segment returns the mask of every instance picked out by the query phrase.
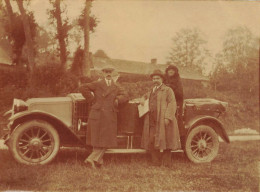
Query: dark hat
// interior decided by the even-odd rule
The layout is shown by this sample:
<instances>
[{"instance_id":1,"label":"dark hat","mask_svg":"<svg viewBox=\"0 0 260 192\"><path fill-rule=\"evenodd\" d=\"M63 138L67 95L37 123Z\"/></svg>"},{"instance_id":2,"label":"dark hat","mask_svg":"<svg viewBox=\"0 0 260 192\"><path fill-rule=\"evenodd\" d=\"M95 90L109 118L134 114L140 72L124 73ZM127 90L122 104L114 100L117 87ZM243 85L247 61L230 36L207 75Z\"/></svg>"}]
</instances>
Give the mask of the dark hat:
<instances>
[{"instance_id":1,"label":"dark hat","mask_svg":"<svg viewBox=\"0 0 260 192\"><path fill-rule=\"evenodd\" d=\"M159 69L155 69L153 72L153 73L150 74L151 79L153 76L160 76L162 79L164 76L163 72Z\"/></svg>"},{"instance_id":2,"label":"dark hat","mask_svg":"<svg viewBox=\"0 0 260 192\"><path fill-rule=\"evenodd\" d=\"M178 73L178 69L174 64L173 66L172 64L168 66L165 71L167 74L168 70L170 70L171 69Z\"/></svg>"}]
</instances>

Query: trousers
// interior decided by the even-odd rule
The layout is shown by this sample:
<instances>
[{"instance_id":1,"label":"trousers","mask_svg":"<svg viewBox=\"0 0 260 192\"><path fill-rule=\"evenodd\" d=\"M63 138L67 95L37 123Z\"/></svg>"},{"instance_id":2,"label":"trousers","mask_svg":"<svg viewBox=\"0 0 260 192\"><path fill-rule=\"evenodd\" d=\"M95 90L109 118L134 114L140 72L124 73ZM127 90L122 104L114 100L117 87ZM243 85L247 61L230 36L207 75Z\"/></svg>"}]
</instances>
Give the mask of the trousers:
<instances>
[{"instance_id":1,"label":"trousers","mask_svg":"<svg viewBox=\"0 0 260 192\"><path fill-rule=\"evenodd\" d=\"M87 159L95 162L101 164L103 164L103 157L106 150L106 148L97 147L93 147L93 151L92 152L87 158Z\"/></svg>"}]
</instances>

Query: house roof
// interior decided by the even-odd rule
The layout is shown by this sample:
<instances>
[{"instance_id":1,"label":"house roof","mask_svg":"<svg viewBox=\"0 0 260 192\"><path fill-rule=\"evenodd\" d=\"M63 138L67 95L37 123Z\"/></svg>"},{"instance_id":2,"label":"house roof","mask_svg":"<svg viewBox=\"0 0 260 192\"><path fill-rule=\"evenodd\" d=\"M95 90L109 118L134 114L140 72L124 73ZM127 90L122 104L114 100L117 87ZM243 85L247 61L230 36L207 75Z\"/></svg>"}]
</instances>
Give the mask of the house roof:
<instances>
[{"instance_id":1,"label":"house roof","mask_svg":"<svg viewBox=\"0 0 260 192\"><path fill-rule=\"evenodd\" d=\"M165 70L168 65L164 64L154 64L142 62L133 61L117 59L113 59L97 57L93 56L93 65L95 70L100 70L104 67L108 67L107 66L115 68L118 72L130 73L139 74L149 74L155 69L159 69L163 71L165 71ZM206 81L210 80L208 78L204 76L198 71L182 67L184 68L179 68L179 71L181 78L185 79L200 80Z\"/></svg>"},{"instance_id":2,"label":"house roof","mask_svg":"<svg viewBox=\"0 0 260 192\"><path fill-rule=\"evenodd\" d=\"M99 70L105 67L109 66L114 68L119 72L127 73L142 74L150 74L155 69L159 69L163 71L165 71L165 70L168 65L164 64L154 64L142 62L126 60L116 59L105 58L97 57L93 56L93 65L95 70ZM199 80L208 81L209 79L201 74L200 72L189 68L184 68L179 67L179 73L181 77L181 78L186 79ZM1 46L0 47L0 68L13 68L12 64L11 59ZM72 62L72 58L68 59Z\"/></svg>"}]
</instances>

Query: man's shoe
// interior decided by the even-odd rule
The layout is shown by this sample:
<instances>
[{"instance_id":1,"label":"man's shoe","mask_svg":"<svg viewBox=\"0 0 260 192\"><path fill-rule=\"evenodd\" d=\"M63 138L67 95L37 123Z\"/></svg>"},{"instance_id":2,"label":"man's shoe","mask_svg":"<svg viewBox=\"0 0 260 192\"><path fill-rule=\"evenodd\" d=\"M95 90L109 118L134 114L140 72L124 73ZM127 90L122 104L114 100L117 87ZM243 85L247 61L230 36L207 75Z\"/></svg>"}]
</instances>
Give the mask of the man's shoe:
<instances>
[{"instance_id":1,"label":"man's shoe","mask_svg":"<svg viewBox=\"0 0 260 192\"><path fill-rule=\"evenodd\" d=\"M92 167L90 168L96 169L95 162L91 160L87 159L83 162L87 164L85 165Z\"/></svg>"},{"instance_id":2,"label":"man's shoe","mask_svg":"<svg viewBox=\"0 0 260 192\"><path fill-rule=\"evenodd\" d=\"M151 161L150 164L152 166L157 166L158 167L162 165L162 162L160 161Z\"/></svg>"},{"instance_id":3,"label":"man's shoe","mask_svg":"<svg viewBox=\"0 0 260 192\"><path fill-rule=\"evenodd\" d=\"M96 168L101 168L102 166L102 164L97 162L94 162Z\"/></svg>"}]
</instances>

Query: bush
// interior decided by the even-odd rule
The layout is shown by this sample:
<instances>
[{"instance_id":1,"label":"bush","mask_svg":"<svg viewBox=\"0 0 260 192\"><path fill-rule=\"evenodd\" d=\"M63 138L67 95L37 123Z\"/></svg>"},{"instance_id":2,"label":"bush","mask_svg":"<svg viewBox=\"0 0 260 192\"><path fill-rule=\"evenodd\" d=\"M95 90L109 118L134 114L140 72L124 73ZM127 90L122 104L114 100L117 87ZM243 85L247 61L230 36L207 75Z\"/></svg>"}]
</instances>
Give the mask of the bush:
<instances>
[{"instance_id":1,"label":"bush","mask_svg":"<svg viewBox=\"0 0 260 192\"><path fill-rule=\"evenodd\" d=\"M124 82L121 83L122 87L126 90L129 95L129 98L132 99L138 98L142 96L149 91L152 87L152 82L148 81L143 81L145 82L138 82L134 83Z\"/></svg>"},{"instance_id":2,"label":"bush","mask_svg":"<svg viewBox=\"0 0 260 192\"><path fill-rule=\"evenodd\" d=\"M6 86L7 85L9 85L17 87L23 88L27 86L28 77L26 71L21 69L11 70L2 70L4 69L0 70L0 88L2 88Z\"/></svg>"},{"instance_id":3,"label":"bush","mask_svg":"<svg viewBox=\"0 0 260 192\"><path fill-rule=\"evenodd\" d=\"M59 65L55 64L50 64L37 67L33 76L33 80L34 86L29 86L28 75L27 71L21 70L8 71L2 70L0 72L0 112L4 110L11 105L14 98L22 99L25 100L29 98L36 97L64 96L72 92L76 92L78 87L79 78L69 72L61 72Z\"/></svg>"},{"instance_id":4,"label":"bush","mask_svg":"<svg viewBox=\"0 0 260 192\"><path fill-rule=\"evenodd\" d=\"M59 66L56 64L48 64L48 65L37 67L35 71L34 78L35 87L29 87L27 75L24 71L12 71L8 72L4 71L0 71L0 114L10 108L12 104L13 98L16 98L25 100L29 98L38 97L65 96L69 93L73 92L77 92L78 83L85 83L90 82L98 78L97 74L93 74L91 79L84 77L78 77L69 72L61 72ZM228 112L220 118L224 123L225 127L230 132L237 128L248 127L258 129L259 125L259 96L244 94L239 94L233 90L219 91L203 87L199 81L186 80L182 80L184 91L184 98L206 98L206 97L218 99L229 103ZM139 98L150 90L153 85L148 75L142 75L122 74L119 80L119 82L123 88L128 92L130 99Z\"/></svg>"},{"instance_id":5,"label":"bush","mask_svg":"<svg viewBox=\"0 0 260 192\"><path fill-rule=\"evenodd\" d=\"M78 86L79 78L70 72L62 71L61 70L59 65L54 63L55 64L50 64L41 66L37 68L36 69L34 75L34 82L37 89L47 90L54 95L61 96L74 91L76 90Z\"/></svg>"},{"instance_id":6,"label":"bush","mask_svg":"<svg viewBox=\"0 0 260 192\"><path fill-rule=\"evenodd\" d=\"M106 54L104 50L98 49L100 50L97 50L94 54L94 56L104 58L109 58L107 54Z\"/></svg>"},{"instance_id":7,"label":"bush","mask_svg":"<svg viewBox=\"0 0 260 192\"><path fill-rule=\"evenodd\" d=\"M120 76L118 80L119 83L125 82L134 83L144 81L149 81L151 80L149 75L139 74L132 74L124 73L120 73Z\"/></svg>"}]
</instances>

